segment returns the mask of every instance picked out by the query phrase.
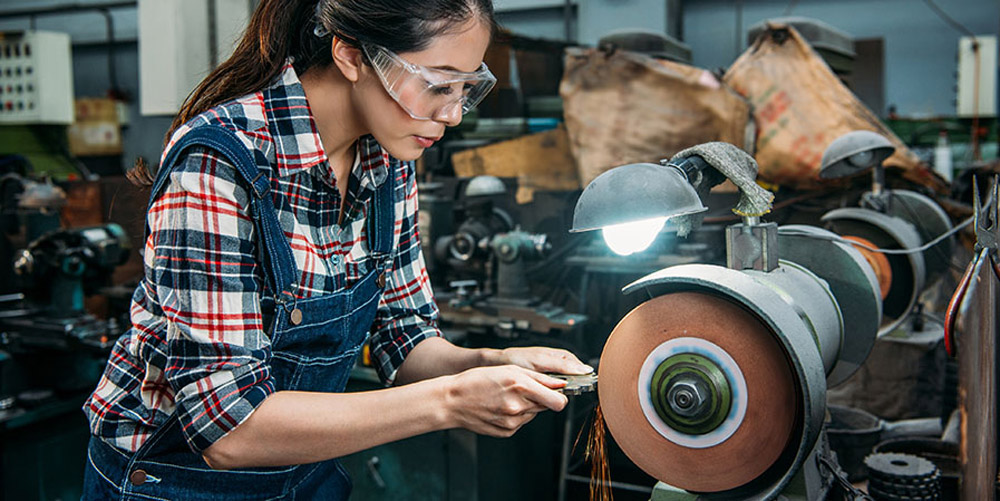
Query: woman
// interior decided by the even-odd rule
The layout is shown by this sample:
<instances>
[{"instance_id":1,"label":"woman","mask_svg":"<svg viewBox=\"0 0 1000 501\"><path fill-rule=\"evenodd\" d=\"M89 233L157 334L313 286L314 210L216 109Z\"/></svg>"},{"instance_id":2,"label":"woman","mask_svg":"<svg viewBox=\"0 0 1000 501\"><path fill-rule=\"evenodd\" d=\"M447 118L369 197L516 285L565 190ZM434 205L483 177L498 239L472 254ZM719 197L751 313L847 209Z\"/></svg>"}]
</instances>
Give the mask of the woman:
<instances>
[{"instance_id":1,"label":"woman","mask_svg":"<svg viewBox=\"0 0 1000 501\"><path fill-rule=\"evenodd\" d=\"M84 499L346 499L351 481L334 458L418 434L457 427L492 436L509 436L541 410L562 410L567 399L557 391L564 383L541 372L584 373L592 370L566 351L541 348L478 350L459 348L444 340L435 326L437 315L416 232L416 182L412 162L488 92L495 80L482 61L495 24L490 0L262 0L233 56L207 77L188 99L174 124L154 187L147 219L144 279L133 296L132 329L117 342L99 385L85 406L92 430ZM377 370L391 388L364 393L341 393L358 353L368 334Z\"/></svg>"}]
</instances>

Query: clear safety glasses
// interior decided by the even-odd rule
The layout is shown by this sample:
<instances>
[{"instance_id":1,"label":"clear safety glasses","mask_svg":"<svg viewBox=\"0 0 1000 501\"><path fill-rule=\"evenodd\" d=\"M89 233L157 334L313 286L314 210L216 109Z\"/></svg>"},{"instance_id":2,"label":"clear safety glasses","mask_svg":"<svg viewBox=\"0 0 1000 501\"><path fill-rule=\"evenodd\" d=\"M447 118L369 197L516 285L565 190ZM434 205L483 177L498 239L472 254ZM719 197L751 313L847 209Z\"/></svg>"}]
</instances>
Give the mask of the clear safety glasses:
<instances>
[{"instance_id":1,"label":"clear safety glasses","mask_svg":"<svg viewBox=\"0 0 1000 501\"><path fill-rule=\"evenodd\" d=\"M459 105L463 115L476 107L495 85L496 79L484 62L477 71L470 73L439 69L434 69L409 63L389 50L375 45L363 44L363 50L390 96L412 117L419 120L428 120L443 116L450 116Z\"/></svg>"}]
</instances>

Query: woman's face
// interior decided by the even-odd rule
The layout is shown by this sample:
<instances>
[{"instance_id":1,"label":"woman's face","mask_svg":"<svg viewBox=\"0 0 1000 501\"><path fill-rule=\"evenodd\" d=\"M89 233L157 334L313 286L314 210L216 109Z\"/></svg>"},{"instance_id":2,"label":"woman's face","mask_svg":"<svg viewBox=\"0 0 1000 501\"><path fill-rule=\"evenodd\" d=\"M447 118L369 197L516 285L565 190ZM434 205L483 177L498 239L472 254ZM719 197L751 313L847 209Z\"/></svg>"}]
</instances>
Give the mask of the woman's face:
<instances>
[{"instance_id":1,"label":"woman's face","mask_svg":"<svg viewBox=\"0 0 1000 501\"><path fill-rule=\"evenodd\" d=\"M439 115L429 120L418 120L411 117L386 91L373 68L362 64L360 75L354 91L355 107L359 112L369 131L386 151L394 157L404 161L414 160L420 157L425 149L441 138L446 126L457 126L462 119L460 106L454 107L451 113ZM479 69L490 41L490 28L476 17L462 26L434 38L428 47L420 51L397 54L403 59L413 64L432 68L472 72Z\"/></svg>"}]
</instances>

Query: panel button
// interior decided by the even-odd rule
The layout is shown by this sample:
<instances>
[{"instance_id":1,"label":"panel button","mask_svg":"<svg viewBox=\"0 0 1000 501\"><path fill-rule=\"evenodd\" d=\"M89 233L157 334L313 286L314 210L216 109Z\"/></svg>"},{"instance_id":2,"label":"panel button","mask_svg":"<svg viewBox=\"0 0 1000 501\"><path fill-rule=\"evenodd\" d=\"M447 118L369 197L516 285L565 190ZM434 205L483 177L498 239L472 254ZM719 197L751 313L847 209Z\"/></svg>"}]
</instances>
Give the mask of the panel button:
<instances>
[{"instance_id":1,"label":"panel button","mask_svg":"<svg viewBox=\"0 0 1000 501\"><path fill-rule=\"evenodd\" d=\"M290 316L290 320L292 324L297 326L301 324L303 320L303 314L301 310L296 308L291 311Z\"/></svg>"}]
</instances>

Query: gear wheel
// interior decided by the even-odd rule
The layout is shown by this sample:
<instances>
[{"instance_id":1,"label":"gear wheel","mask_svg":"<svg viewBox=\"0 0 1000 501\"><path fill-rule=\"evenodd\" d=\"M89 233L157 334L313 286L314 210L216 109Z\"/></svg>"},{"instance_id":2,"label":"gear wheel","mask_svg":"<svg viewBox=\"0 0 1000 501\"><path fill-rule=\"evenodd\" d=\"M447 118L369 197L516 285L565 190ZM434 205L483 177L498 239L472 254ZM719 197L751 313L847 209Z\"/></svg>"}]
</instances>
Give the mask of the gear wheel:
<instances>
[{"instance_id":1,"label":"gear wheel","mask_svg":"<svg viewBox=\"0 0 1000 501\"><path fill-rule=\"evenodd\" d=\"M877 501L937 501L941 499L940 472L936 466L928 460L914 455L893 453L879 453L869 455L864 461L869 474L868 492Z\"/></svg>"}]
</instances>

